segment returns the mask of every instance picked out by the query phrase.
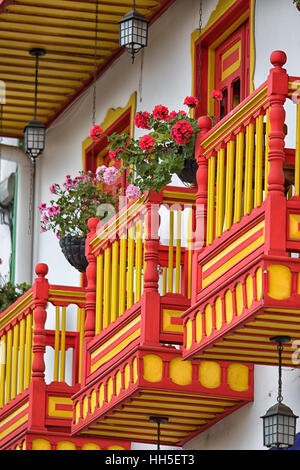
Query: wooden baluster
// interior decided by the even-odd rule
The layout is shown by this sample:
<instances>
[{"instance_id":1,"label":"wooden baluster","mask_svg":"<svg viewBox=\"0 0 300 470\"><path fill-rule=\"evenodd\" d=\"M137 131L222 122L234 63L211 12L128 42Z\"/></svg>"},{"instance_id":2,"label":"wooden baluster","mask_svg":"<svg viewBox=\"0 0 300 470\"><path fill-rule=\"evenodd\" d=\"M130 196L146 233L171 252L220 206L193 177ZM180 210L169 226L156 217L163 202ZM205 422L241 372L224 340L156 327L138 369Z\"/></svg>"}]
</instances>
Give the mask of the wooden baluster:
<instances>
[{"instance_id":1,"label":"wooden baluster","mask_svg":"<svg viewBox=\"0 0 300 470\"><path fill-rule=\"evenodd\" d=\"M196 223L195 246L195 250L203 249L206 243L207 221L208 188L208 160L203 155L203 150L200 143L205 139L207 132L212 128L212 120L207 116L203 116L198 119L198 126L201 131L197 138L195 148L195 158L198 165L197 176L196 174L198 190L197 188L196 211Z\"/></svg>"},{"instance_id":2,"label":"wooden baluster","mask_svg":"<svg viewBox=\"0 0 300 470\"><path fill-rule=\"evenodd\" d=\"M266 231L266 250L268 254L280 255L284 255L286 251L286 200L284 192L284 187L285 179L283 169L283 165L285 157L284 129L285 117L284 103L288 94L288 76L285 69L282 68L286 61L286 54L281 51L276 51L271 54L270 60L273 66L268 77L268 94L270 105L269 117L270 121L269 146L269 165L270 163L268 178L268 196L266 202L266 214L267 218Z\"/></svg>"},{"instance_id":3,"label":"wooden baluster","mask_svg":"<svg viewBox=\"0 0 300 470\"><path fill-rule=\"evenodd\" d=\"M46 386L44 378L45 366L44 358L45 350L45 324L47 315L46 310L48 299L49 284L45 277L48 272L48 266L42 263L37 265L35 271L38 276L33 285L33 296L34 306L33 319L34 323L33 344L32 381L31 379L29 396L30 398L29 409L28 428L31 430L45 428L46 404Z\"/></svg>"},{"instance_id":4,"label":"wooden baluster","mask_svg":"<svg viewBox=\"0 0 300 470\"><path fill-rule=\"evenodd\" d=\"M159 206L162 202L162 198L161 194L153 193L146 204L147 210L146 228L145 249L145 256L146 266L144 276L144 289L142 298L141 331L141 344L154 345L159 344L160 332L160 296L158 290L158 286L159 276L158 272L159 260L159 238L158 234L159 224Z\"/></svg>"},{"instance_id":5,"label":"wooden baluster","mask_svg":"<svg viewBox=\"0 0 300 470\"><path fill-rule=\"evenodd\" d=\"M94 337L95 331L96 300L96 274L97 272L96 259L95 255L91 251L90 240L94 238L99 222L99 218L90 218L88 222L88 226L90 231L87 236L86 242L85 255L88 261L88 265L86 270L87 284L86 290L85 323L85 340L88 341Z\"/></svg>"},{"instance_id":6,"label":"wooden baluster","mask_svg":"<svg viewBox=\"0 0 300 470\"><path fill-rule=\"evenodd\" d=\"M219 237L223 234L223 228L225 208L225 147L223 143L217 150L218 153L217 158L217 175L216 198L216 232L214 236Z\"/></svg>"},{"instance_id":7,"label":"wooden baluster","mask_svg":"<svg viewBox=\"0 0 300 470\"><path fill-rule=\"evenodd\" d=\"M233 219L233 203L234 181L234 170L235 148L235 136L231 135L227 142L227 151L226 174L226 183L225 206L225 230L229 230L231 228Z\"/></svg>"},{"instance_id":8,"label":"wooden baluster","mask_svg":"<svg viewBox=\"0 0 300 470\"><path fill-rule=\"evenodd\" d=\"M256 119L256 135L255 158L255 173L254 196L254 207L260 206L262 202L262 198L263 168L263 122L264 116L261 110Z\"/></svg>"},{"instance_id":9,"label":"wooden baluster","mask_svg":"<svg viewBox=\"0 0 300 470\"><path fill-rule=\"evenodd\" d=\"M244 128L242 127L237 130L236 136L236 158L235 181L235 189L234 212L234 217L233 222L240 222L242 215L242 201L243 181L244 147Z\"/></svg>"}]
</instances>

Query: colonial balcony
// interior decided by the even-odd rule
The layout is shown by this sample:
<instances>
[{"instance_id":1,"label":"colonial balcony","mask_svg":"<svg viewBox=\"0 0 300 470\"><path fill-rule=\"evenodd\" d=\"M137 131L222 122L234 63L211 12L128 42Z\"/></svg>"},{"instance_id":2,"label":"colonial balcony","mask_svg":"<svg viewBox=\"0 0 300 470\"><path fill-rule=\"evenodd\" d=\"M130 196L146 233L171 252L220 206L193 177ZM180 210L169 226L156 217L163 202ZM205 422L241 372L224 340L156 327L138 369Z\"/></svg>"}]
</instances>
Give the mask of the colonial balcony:
<instances>
[{"instance_id":1,"label":"colonial balcony","mask_svg":"<svg viewBox=\"0 0 300 470\"><path fill-rule=\"evenodd\" d=\"M80 388L85 298L85 290L81 288L52 285L45 279L48 269L46 265L40 263L36 268L37 278L32 288L10 307L0 315L1 360L0 383L0 450L64 450L129 449L130 443L116 439L101 439L97 436L83 437L71 437L72 405L72 397ZM47 361L47 367L45 371L44 353L49 350L52 361ZM45 378L45 372L48 377L47 384Z\"/></svg>"},{"instance_id":2,"label":"colonial balcony","mask_svg":"<svg viewBox=\"0 0 300 470\"><path fill-rule=\"evenodd\" d=\"M84 356L86 360L80 389L73 397L73 413L72 434L86 436L98 435L155 444L157 439L157 426L149 420L152 415L167 418L168 422L161 425L161 444L179 446L222 418L252 400L253 384L252 366L213 361L182 361L183 328L180 316L190 305L192 286L192 251L191 238L195 217L195 190L170 187L146 200L142 199L121 210L114 219L103 227L97 226L98 220L89 220L91 232L87 242L87 256L88 262L85 334L86 339ZM184 227L188 227L186 241L181 233Z\"/></svg>"},{"instance_id":3,"label":"colonial balcony","mask_svg":"<svg viewBox=\"0 0 300 470\"><path fill-rule=\"evenodd\" d=\"M276 52L271 55L272 68L268 80L216 126L211 130L204 119L199 120L203 125L203 133L197 150L198 168L198 231L196 235L196 249L193 261L194 288L191 306L183 315L185 335L183 354L183 359L221 360L273 365L278 365L277 352L270 340L272 336L283 335L291 336L292 341L284 348L283 365L296 367L297 363L293 359L296 345L295 340L299 340L300 304L300 268L299 251L300 192L299 177L300 173L299 104L294 104L295 114L292 124L295 129L295 149L285 148L285 135L291 138L285 119L285 102L298 94L299 78L289 77L283 66L286 59L284 52Z\"/></svg>"},{"instance_id":4,"label":"colonial balcony","mask_svg":"<svg viewBox=\"0 0 300 470\"><path fill-rule=\"evenodd\" d=\"M129 449L132 442L157 443L157 426L149 420L150 416L164 416L169 421L161 426L161 444L180 446L192 437L253 399L253 366L246 364L232 364L227 361L182 361L183 329L181 315L191 306L192 284L192 237L195 221L195 204L196 194L194 189L168 187L160 193L134 202L123 208L105 226L99 226L99 219L90 219L86 248L88 267L86 272L87 284L84 288L49 285L46 276L49 267L40 263L36 268L37 277L31 290L0 315L1 329L0 443L3 449Z\"/></svg>"}]
</instances>

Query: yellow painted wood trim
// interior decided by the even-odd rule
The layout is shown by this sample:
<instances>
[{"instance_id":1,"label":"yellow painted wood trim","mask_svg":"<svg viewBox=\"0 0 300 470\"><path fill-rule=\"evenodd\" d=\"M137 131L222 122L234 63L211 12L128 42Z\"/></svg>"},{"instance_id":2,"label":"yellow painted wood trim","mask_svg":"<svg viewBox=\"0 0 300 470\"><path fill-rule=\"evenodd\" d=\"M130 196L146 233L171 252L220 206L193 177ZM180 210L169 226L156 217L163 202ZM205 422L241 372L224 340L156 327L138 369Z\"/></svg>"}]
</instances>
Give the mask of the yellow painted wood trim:
<instances>
[{"instance_id":1,"label":"yellow painted wood trim","mask_svg":"<svg viewBox=\"0 0 300 470\"><path fill-rule=\"evenodd\" d=\"M95 329L96 335L100 333L102 329L102 325L103 303L103 253L100 253L97 257L96 268L97 272L96 283L96 312Z\"/></svg>"},{"instance_id":2,"label":"yellow painted wood trim","mask_svg":"<svg viewBox=\"0 0 300 470\"><path fill-rule=\"evenodd\" d=\"M115 356L125 348L132 341L140 336L140 328L136 330L127 337L121 341L120 342L117 346L111 349L108 353L103 356L96 362L91 366L91 372L93 372L104 363Z\"/></svg>"},{"instance_id":3,"label":"yellow painted wood trim","mask_svg":"<svg viewBox=\"0 0 300 470\"><path fill-rule=\"evenodd\" d=\"M253 251L264 243L264 235L263 235L249 245L234 256L229 260L223 264L224 265L217 269L213 273L203 280L203 287L205 287L223 274Z\"/></svg>"},{"instance_id":4,"label":"yellow painted wood trim","mask_svg":"<svg viewBox=\"0 0 300 470\"><path fill-rule=\"evenodd\" d=\"M255 177L254 200L254 207L260 206L262 202L262 194L263 172L263 159L262 161L263 155L263 119L264 119L263 115L259 115L256 119L256 134L255 157Z\"/></svg>"},{"instance_id":5,"label":"yellow painted wood trim","mask_svg":"<svg viewBox=\"0 0 300 470\"><path fill-rule=\"evenodd\" d=\"M121 315L125 312L126 306L126 264L127 258L126 260L127 252L127 241L126 236L121 236L120 241L120 271L119 276L120 274L119 283L120 288L119 291L119 315Z\"/></svg>"},{"instance_id":6,"label":"yellow painted wood trim","mask_svg":"<svg viewBox=\"0 0 300 470\"><path fill-rule=\"evenodd\" d=\"M56 405L68 405L72 406L72 399L67 397L49 396L48 399L48 415L51 416L55 417L72 418L72 414L73 414L72 410L68 411L69 410L62 410L56 409Z\"/></svg>"},{"instance_id":7,"label":"yellow painted wood trim","mask_svg":"<svg viewBox=\"0 0 300 470\"><path fill-rule=\"evenodd\" d=\"M216 232L215 236L220 237L223 231L224 214L225 202L225 149L221 148L218 152L217 163L217 176L216 199Z\"/></svg>"},{"instance_id":8,"label":"yellow painted wood trim","mask_svg":"<svg viewBox=\"0 0 300 470\"><path fill-rule=\"evenodd\" d=\"M183 325L181 324L173 324L172 322L172 318L180 318L183 312L182 310L175 310L163 309L163 331L174 332L183 332Z\"/></svg>"},{"instance_id":9,"label":"yellow painted wood trim","mask_svg":"<svg viewBox=\"0 0 300 470\"><path fill-rule=\"evenodd\" d=\"M66 342L66 307L62 307L62 316L61 337L61 343L60 348L61 352L60 369L60 380L62 383L65 379L65 372L66 352L65 346Z\"/></svg>"},{"instance_id":10,"label":"yellow painted wood trim","mask_svg":"<svg viewBox=\"0 0 300 470\"><path fill-rule=\"evenodd\" d=\"M216 159L214 156L209 158L208 165L208 196L207 219L207 243L208 245L212 243L214 239L214 216L215 194L215 173Z\"/></svg>"},{"instance_id":11,"label":"yellow painted wood trim","mask_svg":"<svg viewBox=\"0 0 300 470\"><path fill-rule=\"evenodd\" d=\"M235 148L235 140L230 140L227 145L227 153L226 176L226 182L225 205L225 231L231 228L233 217L233 203L234 181L234 170Z\"/></svg>"},{"instance_id":12,"label":"yellow painted wood trim","mask_svg":"<svg viewBox=\"0 0 300 470\"><path fill-rule=\"evenodd\" d=\"M117 240L113 242L112 247L112 269L111 292L111 322L113 322L117 319L118 313L118 297L119 287L118 283L119 277L119 243Z\"/></svg>"},{"instance_id":13,"label":"yellow painted wood trim","mask_svg":"<svg viewBox=\"0 0 300 470\"><path fill-rule=\"evenodd\" d=\"M174 211L170 210L172 211L169 211L169 240L168 261L168 292L173 292L173 241L174 235L173 237L174 229Z\"/></svg>"},{"instance_id":14,"label":"yellow painted wood trim","mask_svg":"<svg viewBox=\"0 0 300 470\"><path fill-rule=\"evenodd\" d=\"M244 132L239 132L237 136L236 147L236 161L235 180L236 186L235 191L234 212L234 216L233 223L240 221L242 216L242 194L243 172L244 148Z\"/></svg>"},{"instance_id":15,"label":"yellow painted wood trim","mask_svg":"<svg viewBox=\"0 0 300 470\"><path fill-rule=\"evenodd\" d=\"M18 322L14 327L13 330L13 352L12 373L12 399L16 398L17 393L18 373L18 366L19 368L18 359L18 355L20 336L19 337L20 330L20 326Z\"/></svg>"},{"instance_id":16,"label":"yellow painted wood trim","mask_svg":"<svg viewBox=\"0 0 300 470\"><path fill-rule=\"evenodd\" d=\"M261 221L261 222L241 236L233 242L226 248L220 253L216 256L214 257L203 266L203 273L226 255L235 248L241 244L241 243L260 230L260 229L265 227L265 220Z\"/></svg>"},{"instance_id":17,"label":"yellow painted wood trim","mask_svg":"<svg viewBox=\"0 0 300 470\"><path fill-rule=\"evenodd\" d=\"M18 388L18 393L21 393L24 389L24 367L25 347L25 339L26 323L24 318L23 318L20 323L20 336L19 357L19 367Z\"/></svg>"},{"instance_id":18,"label":"yellow painted wood trim","mask_svg":"<svg viewBox=\"0 0 300 470\"><path fill-rule=\"evenodd\" d=\"M176 240L176 259L175 280L175 293L180 293L180 277L181 257L181 237L182 217L182 211L177 211L177 215Z\"/></svg>"},{"instance_id":19,"label":"yellow painted wood trim","mask_svg":"<svg viewBox=\"0 0 300 470\"><path fill-rule=\"evenodd\" d=\"M53 379L54 381L58 381L59 361L59 346L60 326L59 328L60 307L56 305L56 317L55 332L54 351L54 372Z\"/></svg>"},{"instance_id":20,"label":"yellow painted wood trim","mask_svg":"<svg viewBox=\"0 0 300 470\"><path fill-rule=\"evenodd\" d=\"M1 338L1 365L0 386L0 405L1 409L4 405L5 401L5 386L6 366L6 353L7 337L5 333Z\"/></svg>"},{"instance_id":21,"label":"yellow painted wood trim","mask_svg":"<svg viewBox=\"0 0 300 470\"><path fill-rule=\"evenodd\" d=\"M129 330L133 327L138 324L141 318L139 314L139 316L133 320L129 323L117 333L108 340L101 345L103 346L101 346L91 353L91 360L92 360L99 354L112 344L115 341L123 335Z\"/></svg>"},{"instance_id":22,"label":"yellow painted wood trim","mask_svg":"<svg viewBox=\"0 0 300 470\"><path fill-rule=\"evenodd\" d=\"M12 363L12 330L7 331L7 347L6 362L7 360L6 367L5 388L5 403L9 402L11 398L11 383Z\"/></svg>"}]
</instances>

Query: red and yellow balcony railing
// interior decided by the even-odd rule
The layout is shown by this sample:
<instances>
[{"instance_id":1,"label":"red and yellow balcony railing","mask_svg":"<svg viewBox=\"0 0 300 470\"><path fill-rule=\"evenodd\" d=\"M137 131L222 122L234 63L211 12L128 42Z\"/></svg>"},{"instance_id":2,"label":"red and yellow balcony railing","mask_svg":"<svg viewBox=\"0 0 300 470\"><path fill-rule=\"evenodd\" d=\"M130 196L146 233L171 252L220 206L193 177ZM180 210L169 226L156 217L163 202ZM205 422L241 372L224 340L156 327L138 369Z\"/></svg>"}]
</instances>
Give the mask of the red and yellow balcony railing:
<instances>
[{"instance_id":1,"label":"red and yellow balcony railing","mask_svg":"<svg viewBox=\"0 0 300 470\"><path fill-rule=\"evenodd\" d=\"M299 339L300 299L298 292L299 236L299 158L300 152L299 123L300 111L297 103L294 121L295 135L295 150L285 148L284 142L287 131L284 105L287 98L294 97L299 87L299 81L293 77L289 77L283 68L286 58L283 52L277 51L271 55L272 67L268 80L213 129L209 129L207 118L200 118L199 124L203 126L203 133L198 142L197 155L199 169L197 177L199 182L197 202L202 209L197 211L197 227L202 227L202 238L194 255L196 269L193 273L195 289L191 308L184 313L184 324L185 336L183 352L183 359L200 358L277 365L277 354L269 340L274 335L290 335L293 341L285 347L284 364L293 365L294 340Z\"/></svg>"},{"instance_id":2,"label":"red and yellow balcony railing","mask_svg":"<svg viewBox=\"0 0 300 470\"><path fill-rule=\"evenodd\" d=\"M148 420L150 415L167 417L169 422L162 426L161 443L180 446L200 431L252 400L253 384L253 371L250 365L212 362L182 362L181 349L183 334L181 315L190 305L192 289L192 276L193 236L195 228L195 189L167 187L159 194L152 194L149 199L137 201L124 208L116 217L103 227L99 227L97 218L89 221L90 231L87 241L86 255L89 262L87 270L87 296L84 353L85 360L80 390L73 396L73 435L91 436L99 433L103 436L152 443L156 443L156 426Z\"/></svg>"},{"instance_id":3,"label":"red and yellow balcony railing","mask_svg":"<svg viewBox=\"0 0 300 470\"><path fill-rule=\"evenodd\" d=\"M70 431L72 415L72 396L79 388L81 370L84 329L85 292L83 288L49 285L45 277L48 270L47 265L39 264L36 269L37 277L31 289L0 315L1 372L0 383L0 448L17 450L51 450L129 448L127 442L111 439L100 439L96 436L92 438L71 438ZM44 353L49 349L53 352L48 360Z\"/></svg>"}]
</instances>

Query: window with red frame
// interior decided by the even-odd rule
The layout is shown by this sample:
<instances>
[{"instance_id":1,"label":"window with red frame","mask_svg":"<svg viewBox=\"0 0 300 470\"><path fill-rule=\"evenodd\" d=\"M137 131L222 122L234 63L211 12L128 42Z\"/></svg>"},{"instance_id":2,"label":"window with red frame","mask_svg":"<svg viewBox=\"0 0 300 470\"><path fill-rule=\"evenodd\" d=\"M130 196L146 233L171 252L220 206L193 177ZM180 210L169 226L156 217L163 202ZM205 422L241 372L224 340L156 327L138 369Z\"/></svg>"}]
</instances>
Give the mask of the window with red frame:
<instances>
[{"instance_id":1,"label":"window with red frame","mask_svg":"<svg viewBox=\"0 0 300 470\"><path fill-rule=\"evenodd\" d=\"M85 171L91 170L94 174L98 166L104 165L108 167L113 166L118 169L123 165L121 160L113 161L110 157L107 149L108 141L107 137L104 135L100 141L92 143L90 147L87 148L85 155ZM130 134L131 109L129 109L104 132L108 136L114 133L118 133L120 134L125 133ZM116 195L124 195L127 184L127 173L125 170L114 185L110 185L108 186L103 183L103 189Z\"/></svg>"},{"instance_id":2,"label":"window with red frame","mask_svg":"<svg viewBox=\"0 0 300 470\"><path fill-rule=\"evenodd\" d=\"M215 51L215 88L223 93L223 99L219 102L215 101L215 115L216 121L220 120L242 101L249 93L249 40L249 26L248 21L241 26L218 47Z\"/></svg>"},{"instance_id":3,"label":"window with red frame","mask_svg":"<svg viewBox=\"0 0 300 470\"><path fill-rule=\"evenodd\" d=\"M251 6L250 0L237 0L212 26L205 31L195 44L194 53L194 95L198 97L199 103L195 111L195 117L213 113L217 122L221 119L244 99L247 97L250 91L250 29L249 22ZM221 102L215 101L213 102L209 95L215 89L223 92L223 99ZM238 24L234 30L233 26L234 24ZM227 31L233 32L226 34ZM211 108L214 103L214 109Z\"/></svg>"}]
</instances>

